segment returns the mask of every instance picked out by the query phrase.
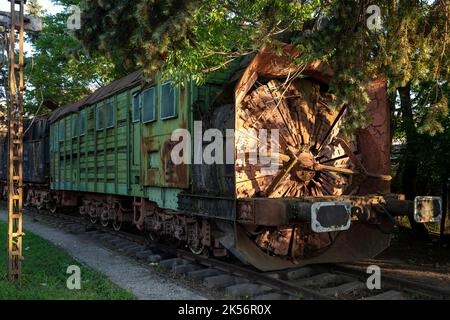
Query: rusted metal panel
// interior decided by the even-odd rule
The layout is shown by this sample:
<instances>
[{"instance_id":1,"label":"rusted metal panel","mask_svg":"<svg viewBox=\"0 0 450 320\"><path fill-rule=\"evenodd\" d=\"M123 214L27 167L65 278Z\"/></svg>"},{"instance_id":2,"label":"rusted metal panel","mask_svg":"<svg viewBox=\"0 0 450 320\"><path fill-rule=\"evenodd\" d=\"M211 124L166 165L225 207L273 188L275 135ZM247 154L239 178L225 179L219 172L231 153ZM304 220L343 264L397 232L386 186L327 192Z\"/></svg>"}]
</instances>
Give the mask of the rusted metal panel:
<instances>
[{"instance_id":1,"label":"rusted metal panel","mask_svg":"<svg viewBox=\"0 0 450 320\"><path fill-rule=\"evenodd\" d=\"M383 206L390 209L385 200L382 196L330 196L328 197L314 197L292 198L244 198L237 200L237 218L238 223L269 226L290 225L296 223L310 223L314 203L348 203L351 205L353 214L361 220L369 221L367 216L377 206Z\"/></svg>"},{"instance_id":2,"label":"rusted metal panel","mask_svg":"<svg viewBox=\"0 0 450 320\"><path fill-rule=\"evenodd\" d=\"M159 153L160 155L160 147L159 140L154 138L144 137L142 139L142 154L144 158L142 169L142 184L145 186L157 186L161 178L160 175L160 169L157 167L152 168L148 168L148 164L149 160L148 158L152 154L158 154L158 159L160 158Z\"/></svg>"},{"instance_id":3,"label":"rusted metal panel","mask_svg":"<svg viewBox=\"0 0 450 320\"><path fill-rule=\"evenodd\" d=\"M193 193L221 197L234 197L234 164L226 163L226 159L223 159L223 164L218 163L208 164L192 164L192 187ZM199 114L195 119L202 122L202 129L205 131L211 128L220 130L223 137L223 155L225 156L231 150L226 150L226 143L227 129L234 129L234 120L235 114L234 105L230 104L219 106L208 112L208 116L201 117ZM202 144L202 153L208 144Z\"/></svg>"},{"instance_id":4,"label":"rusted metal panel","mask_svg":"<svg viewBox=\"0 0 450 320\"><path fill-rule=\"evenodd\" d=\"M164 176L165 186L175 188L188 188L189 184L188 177L188 164L173 164L171 157L171 153L173 148L177 143L170 140L166 140L163 145L162 150L161 158L162 168L162 172Z\"/></svg>"},{"instance_id":5,"label":"rusted metal panel","mask_svg":"<svg viewBox=\"0 0 450 320\"><path fill-rule=\"evenodd\" d=\"M391 144L390 113L387 98L387 81L385 77L380 77L369 84L367 91L370 101L367 107L367 112L371 121L370 125L363 129L356 130L356 140L361 156L361 160L363 164L368 171L386 175L390 173L390 150ZM360 189L360 194L381 193L386 193L390 192L390 182L377 179L368 178Z\"/></svg>"},{"instance_id":6,"label":"rusted metal panel","mask_svg":"<svg viewBox=\"0 0 450 320\"><path fill-rule=\"evenodd\" d=\"M235 90L235 96L236 106L239 106L245 96L258 78L271 78L273 79L286 77L289 74L295 73L300 68L292 63L293 59L299 56L298 52L292 45L285 45L283 48L283 54L279 55L275 54L266 48L262 48L248 66L238 83ZM329 83L333 75L333 70L323 62L315 61L303 67L302 75L303 74L310 76L324 83Z\"/></svg>"},{"instance_id":7,"label":"rusted metal panel","mask_svg":"<svg viewBox=\"0 0 450 320\"><path fill-rule=\"evenodd\" d=\"M161 143L161 139L157 137L152 138L142 138L142 152L144 160L142 163L142 182L144 186L156 186L178 188L188 188L189 184L188 175L189 177L188 164L182 164L176 165L172 162L171 155L172 149L178 143L170 140L166 140ZM158 162L155 167L148 167L154 165L153 160L149 157L157 158Z\"/></svg>"},{"instance_id":8,"label":"rusted metal panel","mask_svg":"<svg viewBox=\"0 0 450 320\"><path fill-rule=\"evenodd\" d=\"M154 186L184 189L189 187L189 164L183 164L175 165L172 161L171 154L173 147L178 143L170 140L161 141L157 136L153 138L143 138L142 141L142 184L144 186ZM150 158L157 159L156 167L152 167L155 161Z\"/></svg>"},{"instance_id":9,"label":"rusted metal panel","mask_svg":"<svg viewBox=\"0 0 450 320\"><path fill-rule=\"evenodd\" d=\"M189 129L189 117L191 110L191 98L188 91L191 90L190 82L184 83L178 87L173 88L176 92L176 100L175 104L176 110L176 115L170 118L162 119L161 114L162 102L160 98L161 94L161 82L157 82L155 86L156 100L155 98L156 120L142 124L141 135L141 182L144 187L155 187L181 189L185 189L189 187L189 164L173 164L171 154L173 148L179 141L171 141L171 135L174 130L179 129Z\"/></svg>"},{"instance_id":10,"label":"rusted metal panel","mask_svg":"<svg viewBox=\"0 0 450 320\"><path fill-rule=\"evenodd\" d=\"M236 239L233 249L237 251L242 260L263 271L278 270L289 268L297 268L308 264L333 263L356 261L373 257L385 250L390 245L390 235L381 231L386 226L373 226L359 222L352 224L351 228L347 231L332 235L334 241L330 241L329 233L317 234L312 234L304 241L308 243L309 250L322 247L327 249L320 254L304 255L308 253L308 248L303 247L303 252L295 252L295 254L302 254L304 258L295 260L291 259L282 259L278 256L268 255L258 247L256 243L249 238L247 230L242 226L236 224ZM287 241L278 241L275 245L281 250ZM286 232L282 239L291 240L290 233ZM285 250L281 253L285 254L289 251Z\"/></svg>"},{"instance_id":11,"label":"rusted metal panel","mask_svg":"<svg viewBox=\"0 0 450 320\"><path fill-rule=\"evenodd\" d=\"M198 215L206 216L210 218L217 218L221 220L225 220L234 221L235 219L236 207L236 203L234 198L217 197L198 194L187 194L181 193L178 197L179 210L189 213L194 213Z\"/></svg>"}]
</instances>

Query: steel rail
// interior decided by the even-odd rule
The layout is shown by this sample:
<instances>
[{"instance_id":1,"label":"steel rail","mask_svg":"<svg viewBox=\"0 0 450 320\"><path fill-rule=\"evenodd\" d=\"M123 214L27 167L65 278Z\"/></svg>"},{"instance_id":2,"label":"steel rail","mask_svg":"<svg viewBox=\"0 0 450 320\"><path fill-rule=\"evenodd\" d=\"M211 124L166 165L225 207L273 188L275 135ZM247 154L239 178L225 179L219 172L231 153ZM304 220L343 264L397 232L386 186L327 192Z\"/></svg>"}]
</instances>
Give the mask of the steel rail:
<instances>
[{"instance_id":1,"label":"steel rail","mask_svg":"<svg viewBox=\"0 0 450 320\"><path fill-rule=\"evenodd\" d=\"M274 272L260 272L248 266L242 266L231 262L227 262L212 258L195 254L182 249L176 249L164 244L151 245L149 249L156 248L160 251L182 259L190 261L206 267L217 269L227 274L242 277L256 283L270 287L278 292L302 299L331 300L338 300L336 298L326 295L317 290L290 283L287 281L273 277ZM392 288L404 292L409 292L436 299L450 299L450 290L446 290L421 283L383 274L382 279L386 283ZM354 266L338 264L329 264L327 265L321 265L319 273L330 272L335 274L348 276L366 281L368 275L362 270ZM141 244L148 244L144 236L122 230L116 231L110 228L99 225L95 225L96 229L117 237ZM32 208L34 213L87 226L92 226L92 223L81 217L73 216L65 214L53 214L44 210L39 210Z\"/></svg>"}]
</instances>

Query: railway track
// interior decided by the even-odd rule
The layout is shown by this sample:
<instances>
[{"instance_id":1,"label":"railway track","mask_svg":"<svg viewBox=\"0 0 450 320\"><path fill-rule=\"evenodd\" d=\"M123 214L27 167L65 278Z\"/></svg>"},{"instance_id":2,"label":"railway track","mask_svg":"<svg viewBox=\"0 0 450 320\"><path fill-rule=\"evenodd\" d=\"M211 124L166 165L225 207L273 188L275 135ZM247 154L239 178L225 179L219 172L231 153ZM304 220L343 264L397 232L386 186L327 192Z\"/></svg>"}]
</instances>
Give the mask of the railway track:
<instances>
[{"instance_id":1,"label":"railway track","mask_svg":"<svg viewBox=\"0 0 450 320\"><path fill-rule=\"evenodd\" d=\"M376 290L369 290L366 285L366 280L369 275L350 265L331 265L309 266L285 271L264 273L236 263L200 256L184 250L172 248L166 245L148 245L143 236L96 225L80 217L66 214L52 214L47 211L28 208L27 212L34 220L55 226L68 232L79 234L86 234L106 247L133 258L145 266L153 268L156 266L166 272L186 278L216 292L221 292L221 296L227 299L282 300L311 299L330 300L395 300L418 299L450 299L450 291L391 276L382 275L382 289Z\"/></svg>"}]
</instances>

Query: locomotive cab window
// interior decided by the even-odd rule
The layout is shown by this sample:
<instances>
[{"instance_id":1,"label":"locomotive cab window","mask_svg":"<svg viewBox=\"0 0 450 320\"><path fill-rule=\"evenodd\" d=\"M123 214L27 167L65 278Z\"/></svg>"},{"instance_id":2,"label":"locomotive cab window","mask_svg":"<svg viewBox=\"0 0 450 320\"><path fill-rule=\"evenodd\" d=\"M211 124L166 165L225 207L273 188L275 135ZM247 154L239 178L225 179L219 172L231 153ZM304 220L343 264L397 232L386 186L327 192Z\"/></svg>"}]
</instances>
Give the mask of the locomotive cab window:
<instances>
[{"instance_id":1,"label":"locomotive cab window","mask_svg":"<svg viewBox=\"0 0 450 320\"><path fill-rule=\"evenodd\" d=\"M86 131L86 109L83 110L82 109L79 115L79 134L80 136L85 135Z\"/></svg>"},{"instance_id":2,"label":"locomotive cab window","mask_svg":"<svg viewBox=\"0 0 450 320\"><path fill-rule=\"evenodd\" d=\"M102 130L104 127L104 110L103 106L99 105L96 108L96 130Z\"/></svg>"},{"instance_id":3,"label":"locomotive cab window","mask_svg":"<svg viewBox=\"0 0 450 320\"><path fill-rule=\"evenodd\" d=\"M133 95L132 102L132 123L140 121L140 97L139 93L137 93Z\"/></svg>"},{"instance_id":4,"label":"locomotive cab window","mask_svg":"<svg viewBox=\"0 0 450 320\"><path fill-rule=\"evenodd\" d=\"M177 96L177 88L173 87L170 82L168 82L161 85L160 101L161 115L161 119L168 119L173 118L177 116L176 104Z\"/></svg>"},{"instance_id":5,"label":"locomotive cab window","mask_svg":"<svg viewBox=\"0 0 450 320\"><path fill-rule=\"evenodd\" d=\"M106 128L110 128L114 127L115 113L115 109L114 104L112 101L105 105L106 109Z\"/></svg>"},{"instance_id":6,"label":"locomotive cab window","mask_svg":"<svg viewBox=\"0 0 450 320\"><path fill-rule=\"evenodd\" d=\"M74 138L78 136L78 114L73 114L71 120L71 127L72 133L71 131L72 137L73 138Z\"/></svg>"},{"instance_id":7,"label":"locomotive cab window","mask_svg":"<svg viewBox=\"0 0 450 320\"><path fill-rule=\"evenodd\" d=\"M155 89L154 87L146 90L142 92L143 118L143 123L147 123L156 120L156 116L155 112L156 98Z\"/></svg>"}]
</instances>

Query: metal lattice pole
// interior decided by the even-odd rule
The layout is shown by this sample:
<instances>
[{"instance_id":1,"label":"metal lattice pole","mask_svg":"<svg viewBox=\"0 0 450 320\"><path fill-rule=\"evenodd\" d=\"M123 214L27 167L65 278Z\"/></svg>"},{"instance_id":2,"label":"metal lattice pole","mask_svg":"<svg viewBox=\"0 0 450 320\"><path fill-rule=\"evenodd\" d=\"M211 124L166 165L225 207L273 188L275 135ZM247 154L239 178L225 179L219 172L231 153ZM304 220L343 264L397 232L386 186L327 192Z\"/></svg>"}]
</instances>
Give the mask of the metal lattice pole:
<instances>
[{"instance_id":1,"label":"metal lattice pole","mask_svg":"<svg viewBox=\"0 0 450 320\"><path fill-rule=\"evenodd\" d=\"M24 0L11 0L11 5L9 51L9 88L10 92L9 97L9 166L8 183L9 201L8 199L9 215L8 244L8 272L10 280L14 280L19 278L21 274L22 250L22 228L23 176L22 160L23 156L23 104L24 82L23 74L24 62L23 53L24 31ZM15 46L16 26L18 26L19 32L19 50L18 65L15 61ZM16 21L16 14L15 7L16 3L20 6L19 10L18 23ZM18 73L19 87L17 90L16 72Z\"/></svg>"}]
</instances>

